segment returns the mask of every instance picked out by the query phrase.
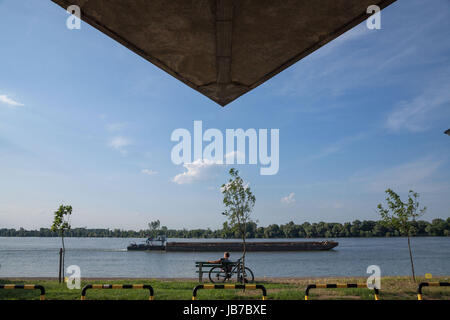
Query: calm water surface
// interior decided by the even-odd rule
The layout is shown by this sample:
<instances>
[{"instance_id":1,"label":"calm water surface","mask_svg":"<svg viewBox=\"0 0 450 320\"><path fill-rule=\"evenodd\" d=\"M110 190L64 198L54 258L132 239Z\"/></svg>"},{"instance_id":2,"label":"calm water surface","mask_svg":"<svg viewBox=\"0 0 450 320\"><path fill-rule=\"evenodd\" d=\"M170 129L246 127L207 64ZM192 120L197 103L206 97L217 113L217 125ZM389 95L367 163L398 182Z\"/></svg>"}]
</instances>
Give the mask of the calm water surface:
<instances>
[{"instance_id":1,"label":"calm water surface","mask_svg":"<svg viewBox=\"0 0 450 320\"><path fill-rule=\"evenodd\" d=\"M247 264L254 272L256 277L313 277L336 276L366 276L366 270L369 265L377 265L381 267L382 275L410 275L410 266L406 238L341 238L336 240L340 245L331 251L301 252L260 252L248 253ZM73 264L81 267L82 277L195 277L195 262L220 258L222 253L132 252L126 252L126 246L131 242L142 242L142 239L104 238L66 238L66 267ZM57 277L58 261L58 252L61 242L59 238L8 238L0 237L0 277ZM421 275L428 273L435 275L450 275L450 238L440 237L412 238L413 253L415 258L416 274ZM200 240L171 239L169 241L198 241ZM232 253L231 259L239 258L239 253ZM268 241L286 241L286 239L280 240L272 239ZM210 239L207 241L224 241ZM289 239L303 241L306 239Z\"/></svg>"}]
</instances>

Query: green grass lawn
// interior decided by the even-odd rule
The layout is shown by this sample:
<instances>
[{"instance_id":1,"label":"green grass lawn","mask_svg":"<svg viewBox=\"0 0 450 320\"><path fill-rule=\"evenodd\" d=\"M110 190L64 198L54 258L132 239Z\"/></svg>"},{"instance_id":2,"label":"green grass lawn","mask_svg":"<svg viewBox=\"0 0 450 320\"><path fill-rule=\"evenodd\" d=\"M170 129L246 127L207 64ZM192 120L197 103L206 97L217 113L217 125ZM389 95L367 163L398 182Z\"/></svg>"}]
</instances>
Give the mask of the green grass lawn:
<instances>
[{"instance_id":1,"label":"green grass lawn","mask_svg":"<svg viewBox=\"0 0 450 320\"><path fill-rule=\"evenodd\" d=\"M105 280L90 280L82 281L82 287L87 284L149 284L155 289L155 300L190 300L192 296L192 290L199 283L194 280L129 279ZM280 299L303 300L306 286L312 283L364 283L366 278L325 278L321 279L276 279L259 281L255 282L266 286L268 299ZM384 277L381 282L380 299L409 300L417 299L416 293L418 282L427 280L420 278L415 284L409 277ZM0 279L0 284L39 284L44 286L46 290L46 300L79 300L81 295L81 289L69 290L65 284L60 284L54 280L40 280ZM124 289L120 290L106 289L88 289L85 300L147 300L149 295L148 290L136 289ZM335 300L342 299L374 299L373 291L363 288L355 289L312 289L309 296L310 300L329 299ZM203 290L198 290L197 300L219 299L224 300L249 299L261 299L262 295L261 290ZM21 300L25 299L34 300L39 300L39 290L7 290L1 289L0 294L0 300ZM441 299L450 300L450 287L428 287L423 289L424 299ZM432 281L444 281L449 282L449 277L432 278Z\"/></svg>"}]
</instances>

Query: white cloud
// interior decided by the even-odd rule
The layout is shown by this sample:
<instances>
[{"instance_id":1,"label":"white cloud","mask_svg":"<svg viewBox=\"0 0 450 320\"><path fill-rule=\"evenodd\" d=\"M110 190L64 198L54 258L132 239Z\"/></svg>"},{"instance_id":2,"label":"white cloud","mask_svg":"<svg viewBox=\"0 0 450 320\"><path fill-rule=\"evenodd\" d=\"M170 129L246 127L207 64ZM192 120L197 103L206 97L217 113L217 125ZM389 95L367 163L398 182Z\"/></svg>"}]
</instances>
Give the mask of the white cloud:
<instances>
[{"instance_id":1,"label":"white cloud","mask_svg":"<svg viewBox=\"0 0 450 320\"><path fill-rule=\"evenodd\" d=\"M402 101L388 116L386 122L386 127L391 130L397 131L402 130L407 130L413 132L425 131L429 129L431 122L444 116L440 109L445 106L449 107L450 101L450 86L448 84L439 88L435 88L424 92L410 101Z\"/></svg>"},{"instance_id":2,"label":"white cloud","mask_svg":"<svg viewBox=\"0 0 450 320\"><path fill-rule=\"evenodd\" d=\"M18 102L10 98L6 95L0 95L0 102L1 102L8 105L13 107L24 106L24 104Z\"/></svg>"},{"instance_id":3,"label":"white cloud","mask_svg":"<svg viewBox=\"0 0 450 320\"><path fill-rule=\"evenodd\" d=\"M144 169L140 171L142 172L141 173L148 175L154 175L158 173L159 172L154 171L150 169Z\"/></svg>"},{"instance_id":4,"label":"white cloud","mask_svg":"<svg viewBox=\"0 0 450 320\"><path fill-rule=\"evenodd\" d=\"M121 122L119 123L110 123L106 125L106 129L111 132L114 132L122 130L127 124L128 123Z\"/></svg>"},{"instance_id":5,"label":"white cloud","mask_svg":"<svg viewBox=\"0 0 450 320\"><path fill-rule=\"evenodd\" d=\"M290 193L288 196L281 198L281 203L288 205L293 204L296 202L295 197L294 199L295 193Z\"/></svg>"},{"instance_id":6,"label":"white cloud","mask_svg":"<svg viewBox=\"0 0 450 320\"><path fill-rule=\"evenodd\" d=\"M225 162L228 163L234 163L245 162L246 158L244 153L237 151L231 151L225 155Z\"/></svg>"},{"instance_id":7,"label":"white cloud","mask_svg":"<svg viewBox=\"0 0 450 320\"><path fill-rule=\"evenodd\" d=\"M180 184L187 184L199 181L204 181L213 179L218 176L222 167L222 163L215 162L211 160L205 159L204 160L198 159L191 163L186 163L182 166L188 170L177 175L173 178L173 182Z\"/></svg>"},{"instance_id":8,"label":"white cloud","mask_svg":"<svg viewBox=\"0 0 450 320\"><path fill-rule=\"evenodd\" d=\"M126 138L121 136L117 136L117 137L112 138L108 145L112 148L117 150L121 152L122 153L126 153L125 147L129 146L131 143L131 141L130 140Z\"/></svg>"}]
</instances>

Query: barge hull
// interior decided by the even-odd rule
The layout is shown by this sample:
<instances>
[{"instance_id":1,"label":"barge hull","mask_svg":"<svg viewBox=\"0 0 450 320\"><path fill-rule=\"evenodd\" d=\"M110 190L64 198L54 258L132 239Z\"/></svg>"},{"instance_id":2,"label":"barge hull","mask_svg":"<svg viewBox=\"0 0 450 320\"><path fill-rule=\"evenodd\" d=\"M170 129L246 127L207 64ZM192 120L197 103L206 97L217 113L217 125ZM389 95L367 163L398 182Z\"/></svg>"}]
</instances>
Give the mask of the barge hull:
<instances>
[{"instance_id":1,"label":"barge hull","mask_svg":"<svg viewBox=\"0 0 450 320\"><path fill-rule=\"evenodd\" d=\"M129 245L127 248L128 251L149 251L147 250L156 251L163 251L165 250L165 246L157 245L152 245L141 244L137 245Z\"/></svg>"},{"instance_id":2,"label":"barge hull","mask_svg":"<svg viewBox=\"0 0 450 320\"><path fill-rule=\"evenodd\" d=\"M250 242L246 244L246 252L283 251L306 251L329 250L337 246L338 242ZM215 242L211 243L205 242L200 243L190 242L181 243L181 242L166 243L166 251L179 251L202 252L223 252L227 251L232 252L239 252L243 251L243 244L240 242Z\"/></svg>"},{"instance_id":3,"label":"barge hull","mask_svg":"<svg viewBox=\"0 0 450 320\"><path fill-rule=\"evenodd\" d=\"M145 244L130 246L129 245L128 250L133 250L142 251L153 250L172 252L241 252L243 251L243 246L242 242L168 242L163 246L145 245ZM338 245L338 242L328 241L322 242L246 242L246 252L259 252L282 251L323 251L332 249Z\"/></svg>"}]
</instances>

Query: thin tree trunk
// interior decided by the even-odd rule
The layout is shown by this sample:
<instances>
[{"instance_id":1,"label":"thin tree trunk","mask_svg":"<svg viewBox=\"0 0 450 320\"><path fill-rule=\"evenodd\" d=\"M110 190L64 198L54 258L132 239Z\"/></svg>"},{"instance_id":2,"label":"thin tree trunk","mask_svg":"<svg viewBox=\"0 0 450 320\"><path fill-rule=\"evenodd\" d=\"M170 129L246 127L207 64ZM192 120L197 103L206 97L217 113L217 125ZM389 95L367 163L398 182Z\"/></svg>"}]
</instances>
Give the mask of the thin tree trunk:
<instances>
[{"instance_id":1,"label":"thin tree trunk","mask_svg":"<svg viewBox=\"0 0 450 320\"><path fill-rule=\"evenodd\" d=\"M62 268L61 269L62 265L62 248L60 248L59 252L59 256L58 273L58 282L61 283L61 278L62 272L61 274Z\"/></svg>"},{"instance_id":2,"label":"thin tree trunk","mask_svg":"<svg viewBox=\"0 0 450 320\"><path fill-rule=\"evenodd\" d=\"M246 247L246 242L245 231L243 234L243 256L242 263L243 263L242 267L245 268L245 263ZM245 227L245 224L244 225Z\"/></svg>"},{"instance_id":3,"label":"thin tree trunk","mask_svg":"<svg viewBox=\"0 0 450 320\"><path fill-rule=\"evenodd\" d=\"M244 230L242 235L243 239L243 249L242 266L242 278L244 285L245 283L245 278L246 280L245 273L245 264L246 246L246 225L244 222Z\"/></svg>"},{"instance_id":4,"label":"thin tree trunk","mask_svg":"<svg viewBox=\"0 0 450 320\"><path fill-rule=\"evenodd\" d=\"M65 269L65 251L64 236L62 232L62 245L63 249L62 254L62 277L64 283Z\"/></svg>"},{"instance_id":5,"label":"thin tree trunk","mask_svg":"<svg viewBox=\"0 0 450 320\"><path fill-rule=\"evenodd\" d=\"M408 233L408 246L410 258L411 265L412 271L412 275L414 283L416 281L415 278L415 273L413 259L411 248L410 240L410 236Z\"/></svg>"}]
</instances>

